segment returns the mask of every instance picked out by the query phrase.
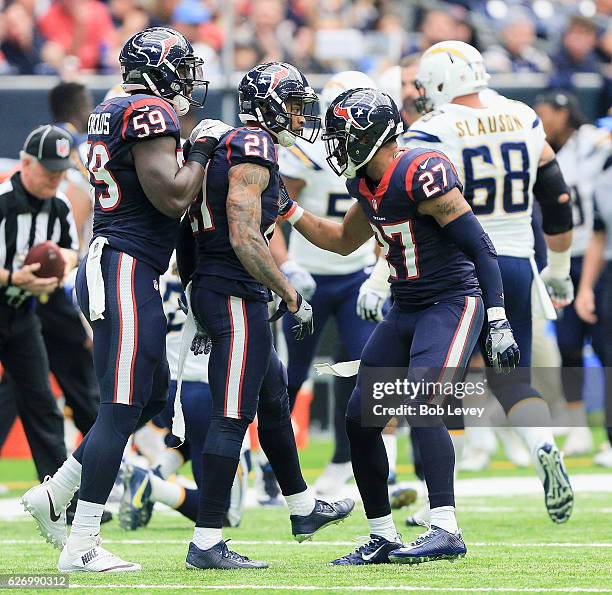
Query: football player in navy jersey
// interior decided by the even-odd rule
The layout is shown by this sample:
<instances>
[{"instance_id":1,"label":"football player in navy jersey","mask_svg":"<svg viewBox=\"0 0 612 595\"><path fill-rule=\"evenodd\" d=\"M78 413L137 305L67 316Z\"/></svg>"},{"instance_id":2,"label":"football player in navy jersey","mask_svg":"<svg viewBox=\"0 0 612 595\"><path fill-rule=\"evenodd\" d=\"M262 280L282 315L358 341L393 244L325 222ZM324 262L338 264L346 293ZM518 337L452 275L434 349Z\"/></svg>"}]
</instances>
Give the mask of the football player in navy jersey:
<instances>
[{"instance_id":1,"label":"football player in navy jersey","mask_svg":"<svg viewBox=\"0 0 612 595\"><path fill-rule=\"evenodd\" d=\"M259 441L272 466L289 509L293 536L299 541L310 538L320 528L344 519L355 505L348 499L330 504L314 498L303 479L290 417L286 371L274 350L268 310L273 291L282 301L272 321L289 312L294 319L297 339L313 332L312 309L278 269L267 246L278 215L280 177L278 171L276 145L290 146L298 136L308 141L316 139L320 126L320 119L306 113L318 98L302 74L290 64L273 62L260 65L250 70L239 84L239 115L244 126L232 130L222 137L208 164L203 190L199 200L190 207L191 230L196 239L197 260L192 277L191 304L196 320L209 335L212 342L209 364L209 381L213 404L212 417L202 456L202 475L207 478L201 489L198 515L186 562L188 568L264 568L267 563L252 560L228 550L221 531L227 501L235 473L245 432L257 413ZM180 261L184 259L179 249L179 271L184 268Z\"/></svg>"},{"instance_id":2,"label":"football player in navy jersey","mask_svg":"<svg viewBox=\"0 0 612 595\"><path fill-rule=\"evenodd\" d=\"M342 254L349 254L374 234L390 266L393 306L383 321L376 327L362 354L358 380L348 405L347 424L354 473L370 528L370 541L332 563L342 565L400 562L416 563L430 560L455 558L467 552L456 523L453 484L454 452L448 432L441 419L430 419L428 424L409 419L420 449L431 506L431 528L407 547L403 545L392 520L387 488L388 466L381 431L389 418L381 416L377 428L362 419L362 407L367 406L361 380L369 367L408 367L407 378L414 381L428 379L433 369L437 378L447 378L446 370L460 376L477 342L486 312L488 320L488 352L498 372L509 372L518 364L519 352L505 314L501 278L493 246L462 195L456 171L444 154L420 149L399 151L395 140L402 129L400 113L389 95L372 89L357 89L344 92L327 108L324 139L327 143L328 163L336 173L348 177L347 188L356 201L340 224L310 214L286 196L279 211L295 229L319 247ZM418 394L416 404L426 403L427 395Z\"/></svg>"},{"instance_id":3,"label":"football player in navy jersey","mask_svg":"<svg viewBox=\"0 0 612 595\"><path fill-rule=\"evenodd\" d=\"M88 168L95 195L94 234L87 258L80 265L76 285L80 307L93 328L94 364L102 398L97 420L78 448L51 479L42 484L29 499L29 510L38 522L43 535L63 549L57 567L62 572L119 572L139 570L141 565L123 560L99 546L100 518L115 479L128 438L138 428L162 410L165 403L169 380L165 349L166 322L158 287L158 276L167 269L180 225L179 219L201 187L209 155L228 126L211 120L191 135L192 147L187 162L181 168L177 160L180 136L178 120L196 101L191 97L194 88L208 85L201 77L202 61L194 55L191 45L181 34L169 28L151 28L135 34L124 46L119 57L126 96L107 100L96 107L88 122ZM58 514L65 508L80 484L80 496L69 538Z\"/></svg>"}]
</instances>

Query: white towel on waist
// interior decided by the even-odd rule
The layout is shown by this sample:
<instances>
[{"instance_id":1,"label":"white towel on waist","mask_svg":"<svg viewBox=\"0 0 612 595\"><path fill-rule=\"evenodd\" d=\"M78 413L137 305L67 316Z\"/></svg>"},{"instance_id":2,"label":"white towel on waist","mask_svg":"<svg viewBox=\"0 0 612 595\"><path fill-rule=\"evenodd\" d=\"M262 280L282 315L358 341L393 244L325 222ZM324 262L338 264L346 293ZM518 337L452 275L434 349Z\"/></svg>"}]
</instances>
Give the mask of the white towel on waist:
<instances>
[{"instance_id":1,"label":"white towel on waist","mask_svg":"<svg viewBox=\"0 0 612 595\"><path fill-rule=\"evenodd\" d=\"M557 314L544 283L541 278L537 269L537 266L533 257L531 257L530 262L534 278L532 288L532 311L534 315L541 319L548 320L557 320Z\"/></svg>"},{"instance_id":2,"label":"white towel on waist","mask_svg":"<svg viewBox=\"0 0 612 595\"><path fill-rule=\"evenodd\" d=\"M104 319L103 314L105 310L105 292L104 281L101 268L101 259L104 246L108 244L107 238L103 237L97 237L92 242L89 248L86 266L86 276L88 288L89 300L89 317L92 322L99 319Z\"/></svg>"}]
</instances>

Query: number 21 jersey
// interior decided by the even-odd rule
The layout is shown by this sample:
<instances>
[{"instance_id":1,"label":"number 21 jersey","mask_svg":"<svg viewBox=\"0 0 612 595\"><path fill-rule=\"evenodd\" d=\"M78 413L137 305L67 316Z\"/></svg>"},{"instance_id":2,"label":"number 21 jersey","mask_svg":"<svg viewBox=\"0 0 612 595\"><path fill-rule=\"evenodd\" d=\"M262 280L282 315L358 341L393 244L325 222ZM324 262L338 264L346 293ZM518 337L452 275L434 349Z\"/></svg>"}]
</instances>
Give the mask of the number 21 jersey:
<instances>
[{"instance_id":1,"label":"number 21 jersey","mask_svg":"<svg viewBox=\"0 0 612 595\"><path fill-rule=\"evenodd\" d=\"M510 100L493 92L483 92L480 97L486 108L475 108L449 103L422 117L401 137L398 144L405 147L427 147L444 152L455 166L464 187L464 195L491 239L499 255L528 258L533 255L534 243L531 219L534 186L539 161L545 141L545 134L540 120L531 108L520 102Z\"/></svg>"},{"instance_id":2,"label":"number 21 jersey","mask_svg":"<svg viewBox=\"0 0 612 595\"><path fill-rule=\"evenodd\" d=\"M137 143L163 136L170 136L175 139L177 153L180 148L180 132L178 118L172 106L161 98L143 94L112 98L98 105L90 116L88 123L88 149L87 164L95 198L93 237L103 236L107 238L111 247L126 253L151 266L161 274L166 270L175 245L179 226L179 220L168 217L156 209L147 197L139 181L131 151L132 147Z\"/></svg>"}]
</instances>

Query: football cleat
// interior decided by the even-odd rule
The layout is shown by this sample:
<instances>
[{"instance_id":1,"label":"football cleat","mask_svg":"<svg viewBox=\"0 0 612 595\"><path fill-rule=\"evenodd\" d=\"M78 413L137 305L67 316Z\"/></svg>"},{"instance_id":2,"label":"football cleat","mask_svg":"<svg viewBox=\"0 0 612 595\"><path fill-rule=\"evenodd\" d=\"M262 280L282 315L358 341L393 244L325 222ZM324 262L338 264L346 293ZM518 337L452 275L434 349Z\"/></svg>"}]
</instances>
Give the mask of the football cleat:
<instances>
[{"instance_id":1,"label":"football cleat","mask_svg":"<svg viewBox=\"0 0 612 595\"><path fill-rule=\"evenodd\" d=\"M190 542L185 564L186 568L191 569L258 569L267 568L268 564L264 561L252 560L235 552L230 550L227 546L227 542L223 540L206 550L199 549L193 542Z\"/></svg>"},{"instance_id":2,"label":"football cleat","mask_svg":"<svg viewBox=\"0 0 612 595\"><path fill-rule=\"evenodd\" d=\"M565 456L574 456L588 454L594 449L593 437L590 428L582 426L571 427L569 431L563 447L563 452Z\"/></svg>"},{"instance_id":3,"label":"football cleat","mask_svg":"<svg viewBox=\"0 0 612 595\"><path fill-rule=\"evenodd\" d=\"M330 503L317 499L313 511L308 515L291 515L290 517L292 528L292 533L295 540L301 542L311 539L316 532L323 528L333 524L338 524L347 518L353 510L355 503L352 499L349 498Z\"/></svg>"},{"instance_id":4,"label":"football cleat","mask_svg":"<svg viewBox=\"0 0 612 595\"><path fill-rule=\"evenodd\" d=\"M345 463L329 463L313 485L313 490L316 495L325 498L336 497L344 487L345 484L352 479L353 475L352 465L350 461Z\"/></svg>"},{"instance_id":5,"label":"football cleat","mask_svg":"<svg viewBox=\"0 0 612 595\"><path fill-rule=\"evenodd\" d=\"M151 519L154 503L150 498L152 489L148 470L132 465L127 465L123 475L124 490L119 509L118 515L121 528L125 530L135 530L141 527L145 527Z\"/></svg>"},{"instance_id":6,"label":"football cleat","mask_svg":"<svg viewBox=\"0 0 612 595\"><path fill-rule=\"evenodd\" d=\"M607 448L597 453L594 457L594 464L603 467L612 468L612 447Z\"/></svg>"},{"instance_id":7,"label":"football cleat","mask_svg":"<svg viewBox=\"0 0 612 595\"><path fill-rule=\"evenodd\" d=\"M430 517L430 510L429 501L430 500L426 499L422 506L412 515L406 518L405 523L408 526L415 527L420 526L429 525Z\"/></svg>"},{"instance_id":8,"label":"football cleat","mask_svg":"<svg viewBox=\"0 0 612 595\"><path fill-rule=\"evenodd\" d=\"M372 534L369 541L356 548L353 552L332 561L330 565L357 565L374 564L389 563L390 561L388 556L391 551L395 551L404 545L399 541L395 542L385 539L384 537Z\"/></svg>"},{"instance_id":9,"label":"football cleat","mask_svg":"<svg viewBox=\"0 0 612 595\"><path fill-rule=\"evenodd\" d=\"M22 497L20 501L23 507L36 521L39 533L49 543L61 551L67 540L67 534L66 513L65 509L59 509L55 503L51 486L49 482L51 478L47 476L42 483L28 490Z\"/></svg>"},{"instance_id":10,"label":"football cleat","mask_svg":"<svg viewBox=\"0 0 612 595\"><path fill-rule=\"evenodd\" d=\"M60 555L57 567L59 572L129 572L142 570L140 564L125 561L100 546L100 538L97 536L92 538L77 538L79 544L71 544L72 538L63 549Z\"/></svg>"},{"instance_id":11,"label":"football cleat","mask_svg":"<svg viewBox=\"0 0 612 595\"><path fill-rule=\"evenodd\" d=\"M453 560L465 556L467 549L460 532L454 534L433 525L426 532L418 537L411 543L389 553L389 560L394 563L399 563L418 564L423 562L441 560Z\"/></svg>"},{"instance_id":12,"label":"football cleat","mask_svg":"<svg viewBox=\"0 0 612 595\"><path fill-rule=\"evenodd\" d=\"M553 522L560 524L568 521L572 513L574 496L568 475L565 469L560 451L556 446L546 443L539 447L536 452L536 468L539 476L543 483L545 495L545 503L549 516Z\"/></svg>"},{"instance_id":13,"label":"football cleat","mask_svg":"<svg viewBox=\"0 0 612 595\"><path fill-rule=\"evenodd\" d=\"M280 488L275 475L269 462L265 461L257 466L255 479L257 494L257 500L260 505L265 506L283 506L283 501L280 495Z\"/></svg>"},{"instance_id":14,"label":"football cleat","mask_svg":"<svg viewBox=\"0 0 612 595\"><path fill-rule=\"evenodd\" d=\"M417 490L410 487L397 487L399 488L392 489L390 495L390 501L391 509L394 510L409 506L415 503L417 499Z\"/></svg>"}]
</instances>

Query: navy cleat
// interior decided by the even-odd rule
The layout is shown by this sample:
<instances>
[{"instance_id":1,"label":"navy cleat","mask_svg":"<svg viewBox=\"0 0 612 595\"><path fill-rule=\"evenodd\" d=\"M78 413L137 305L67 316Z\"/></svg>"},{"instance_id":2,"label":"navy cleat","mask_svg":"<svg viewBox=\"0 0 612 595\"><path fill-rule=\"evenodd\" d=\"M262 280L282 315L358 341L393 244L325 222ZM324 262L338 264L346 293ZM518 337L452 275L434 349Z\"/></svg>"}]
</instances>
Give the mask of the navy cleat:
<instances>
[{"instance_id":1,"label":"navy cleat","mask_svg":"<svg viewBox=\"0 0 612 595\"><path fill-rule=\"evenodd\" d=\"M360 546L350 553L332 561L330 565L355 565L376 564L389 563L389 553L403 547L403 545L400 541L396 542L390 541L381 536L372 534L369 541Z\"/></svg>"},{"instance_id":2,"label":"navy cleat","mask_svg":"<svg viewBox=\"0 0 612 595\"><path fill-rule=\"evenodd\" d=\"M414 488L406 487L398 487L391 490L390 495L390 505L392 510L395 510L410 506L416 502L418 493Z\"/></svg>"},{"instance_id":3,"label":"navy cleat","mask_svg":"<svg viewBox=\"0 0 612 595\"><path fill-rule=\"evenodd\" d=\"M564 465L560 451L556 446L546 443L538 448L536 453L537 459L536 467L543 484L545 495L545 503L549 516L553 522L560 524L569 521L573 508L574 495L567 472Z\"/></svg>"},{"instance_id":4,"label":"navy cleat","mask_svg":"<svg viewBox=\"0 0 612 595\"><path fill-rule=\"evenodd\" d=\"M222 540L210 548L205 550L200 549L192 542L190 542L185 564L187 569L257 569L268 568L268 564L263 561L251 560L247 557L230 550L227 546L227 542Z\"/></svg>"},{"instance_id":5,"label":"navy cleat","mask_svg":"<svg viewBox=\"0 0 612 595\"><path fill-rule=\"evenodd\" d=\"M151 519L154 503L150 498L152 489L148 470L132 465L128 465L125 470L123 477L124 489L123 495L121 500L118 514L120 527L125 530L135 530L141 527L145 527Z\"/></svg>"},{"instance_id":6,"label":"navy cleat","mask_svg":"<svg viewBox=\"0 0 612 595\"><path fill-rule=\"evenodd\" d=\"M317 499L313 511L308 515L291 515L292 532L294 539L300 542L311 539L314 534L321 529L327 526L340 523L348 517L355 506L355 502L352 499L349 498L330 503Z\"/></svg>"},{"instance_id":7,"label":"navy cleat","mask_svg":"<svg viewBox=\"0 0 612 595\"><path fill-rule=\"evenodd\" d=\"M428 531L418 537L413 542L394 551L389 554L390 561L394 563L399 563L418 564L424 562L440 560L447 560L452 561L460 557L464 557L467 552L466 546L461 536L460 532L454 534L440 528L432 525Z\"/></svg>"}]
</instances>

